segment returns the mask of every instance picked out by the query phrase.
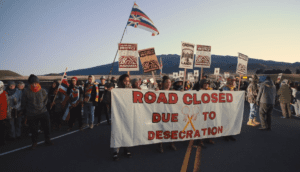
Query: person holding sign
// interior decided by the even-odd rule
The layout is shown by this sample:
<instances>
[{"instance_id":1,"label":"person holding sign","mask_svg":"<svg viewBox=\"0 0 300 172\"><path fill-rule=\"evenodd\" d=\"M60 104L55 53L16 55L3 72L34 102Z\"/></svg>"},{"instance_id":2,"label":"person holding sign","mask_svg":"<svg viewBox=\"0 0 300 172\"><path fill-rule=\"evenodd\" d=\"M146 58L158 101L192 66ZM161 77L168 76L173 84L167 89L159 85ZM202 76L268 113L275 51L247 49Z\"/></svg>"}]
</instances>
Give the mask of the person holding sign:
<instances>
[{"instance_id":1,"label":"person holding sign","mask_svg":"<svg viewBox=\"0 0 300 172\"><path fill-rule=\"evenodd\" d=\"M170 90L172 83L171 85L171 81L169 77L168 76L164 76L163 78L162 85L162 90L168 90L166 91ZM172 150L175 150L176 152L177 149L174 143L172 142L171 142L168 147ZM163 144L161 143L159 143L157 151L161 153L163 153Z\"/></svg>"},{"instance_id":2,"label":"person holding sign","mask_svg":"<svg viewBox=\"0 0 300 172\"><path fill-rule=\"evenodd\" d=\"M130 82L129 76L128 74L124 74L119 77L118 86L119 89L130 88L132 88ZM114 148L113 159L115 161L119 160L119 153L120 147L118 148ZM132 156L130 151L129 151L128 147L124 147L124 154L129 158L133 157Z\"/></svg>"},{"instance_id":3,"label":"person holding sign","mask_svg":"<svg viewBox=\"0 0 300 172\"><path fill-rule=\"evenodd\" d=\"M236 85L236 79L232 76L227 79L227 84L221 89L224 91L235 91L236 87L235 89ZM229 141L229 140L236 141L236 139L232 136L224 136L224 138L223 136L224 140Z\"/></svg>"}]
</instances>

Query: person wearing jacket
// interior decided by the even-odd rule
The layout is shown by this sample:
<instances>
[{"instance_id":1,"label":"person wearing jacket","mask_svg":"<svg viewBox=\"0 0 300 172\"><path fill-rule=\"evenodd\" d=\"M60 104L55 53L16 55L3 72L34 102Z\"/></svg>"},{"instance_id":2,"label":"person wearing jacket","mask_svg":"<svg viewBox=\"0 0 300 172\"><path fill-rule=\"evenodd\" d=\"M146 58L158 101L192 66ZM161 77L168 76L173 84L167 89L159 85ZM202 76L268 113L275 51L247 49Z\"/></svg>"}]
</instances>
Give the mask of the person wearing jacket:
<instances>
[{"instance_id":1,"label":"person wearing jacket","mask_svg":"<svg viewBox=\"0 0 300 172\"><path fill-rule=\"evenodd\" d=\"M99 98L98 82L95 82L95 78L93 75L89 75L88 78L88 82L85 84L84 89L84 110L85 116L84 125L83 127L88 126L86 127L90 127L90 129L93 129L94 125L94 120L95 106L97 106Z\"/></svg>"},{"instance_id":2,"label":"person wearing jacket","mask_svg":"<svg viewBox=\"0 0 300 172\"><path fill-rule=\"evenodd\" d=\"M49 113L50 119L50 123L53 131L55 129L54 118L55 118L55 114L53 106L50 110L51 104L53 102L55 95L56 91L55 93L55 90L58 90L59 82L57 81L53 81L53 82L48 90L48 99L47 106L46 106Z\"/></svg>"},{"instance_id":3,"label":"person wearing jacket","mask_svg":"<svg viewBox=\"0 0 300 172\"><path fill-rule=\"evenodd\" d=\"M247 125L251 126L255 126L260 125L259 121L258 123L256 117L258 113L258 109L259 109L258 105L256 104L256 100L258 92L258 88L257 83L258 83L258 79L257 75L254 75L253 79L249 85L247 89L248 94L247 95L248 101L250 105L250 109L249 120L247 123Z\"/></svg>"},{"instance_id":4,"label":"person wearing jacket","mask_svg":"<svg viewBox=\"0 0 300 172\"><path fill-rule=\"evenodd\" d=\"M284 115L280 118L291 118L292 116L291 111L289 106L292 101L292 93L291 88L290 90L288 83L288 79L287 81L286 79L282 81L281 86L277 93L277 94L279 97L280 106L282 111L282 115ZM288 112L288 117L287 115Z\"/></svg>"},{"instance_id":5,"label":"person wearing jacket","mask_svg":"<svg viewBox=\"0 0 300 172\"><path fill-rule=\"evenodd\" d=\"M297 91L295 95L295 111L296 115L294 116L299 117L300 117L300 86L298 86L297 89Z\"/></svg>"},{"instance_id":6,"label":"person wearing jacket","mask_svg":"<svg viewBox=\"0 0 300 172\"><path fill-rule=\"evenodd\" d=\"M67 95L64 101L63 102L63 106L67 105L66 111L65 112L64 117L67 121L68 113L69 113L70 117L68 121L68 125L69 127L67 131L73 130L72 129L77 118L78 120L79 128L83 127L82 126L81 107L80 97L81 95L80 90L77 84L78 80L77 77L72 77L71 79L71 83L68 88L67 91Z\"/></svg>"},{"instance_id":7,"label":"person wearing jacket","mask_svg":"<svg viewBox=\"0 0 300 172\"><path fill-rule=\"evenodd\" d=\"M46 107L48 99L46 90L41 88L38 77L32 74L28 77L28 82L31 86L25 90L23 96L22 94L21 108L26 114L28 118L28 122L30 130L32 134L31 138L32 140L32 145L31 149L35 149L37 145L38 137L38 125L40 121L41 123L43 128L45 139L45 144L48 145L53 145L53 143L50 139L50 123L49 114Z\"/></svg>"},{"instance_id":8,"label":"person wearing jacket","mask_svg":"<svg viewBox=\"0 0 300 172\"><path fill-rule=\"evenodd\" d=\"M5 123L7 118L10 118L10 107L9 103L10 103L7 92L4 89L4 84L1 80L0 83L0 146L5 145L6 143L5 138L5 134L6 130Z\"/></svg>"},{"instance_id":9,"label":"person wearing jacket","mask_svg":"<svg viewBox=\"0 0 300 172\"><path fill-rule=\"evenodd\" d=\"M262 83L261 83L258 94L256 100L257 105L259 105L260 106L259 111L259 113L261 124L260 130L271 130L271 116L275 102L276 90L276 88L270 77L271 76L267 76L265 81Z\"/></svg>"},{"instance_id":10,"label":"person wearing jacket","mask_svg":"<svg viewBox=\"0 0 300 172\"><path fill-rule=\"evenodd\" d=\"M22 91L16 88L15 82L14 81L10 81L9 80L8 85L5 91L8 93L10 103L11 113L11 119L8 119L9 129L9 140L11 140L20 139L21 135L21 127L22 118L21 103Z\"/></svg>"},{"instance_id":11,"label":"person wearing jacket","mask_svg":"<svg viewBox=\"0 0 300 172\"><path fill-rule=\"evenodd\" d=\"M131 88L132 88L130 83L130 79L128 74L124 74L120 76L118 82L117 87L118 85L118 89ZM113 156L113 160L115 161L119 160L119 155L120 147L118 148L114 148L113 151L114 151ZM124 152L125 156L128 156L126 157L131 158L132 156L131 152L130 152L128 147L124 147Z\"/></svg>"}]
</instances>

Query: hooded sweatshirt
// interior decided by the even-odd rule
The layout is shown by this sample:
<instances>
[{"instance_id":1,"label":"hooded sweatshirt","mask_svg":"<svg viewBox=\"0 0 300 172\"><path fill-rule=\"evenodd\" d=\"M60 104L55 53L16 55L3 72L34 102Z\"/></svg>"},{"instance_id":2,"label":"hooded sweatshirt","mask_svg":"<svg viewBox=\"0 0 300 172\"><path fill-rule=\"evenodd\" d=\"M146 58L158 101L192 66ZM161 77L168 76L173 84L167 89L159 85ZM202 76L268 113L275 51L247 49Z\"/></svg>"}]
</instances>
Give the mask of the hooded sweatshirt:
<instances>
[{"instance_id":1,"label":"hooded sweatshirt","mask_svg":"<svg viewBox=\"0 0 300 172\"><path fill-rule=\"evenodd\" d=\"M266 80L262 83L261 83L258 94L256 100L257 101L261 103L272 104L274 105L275 104L276 88L274 84L271 80L268 79Z\"/></svg>"}]
</instances>

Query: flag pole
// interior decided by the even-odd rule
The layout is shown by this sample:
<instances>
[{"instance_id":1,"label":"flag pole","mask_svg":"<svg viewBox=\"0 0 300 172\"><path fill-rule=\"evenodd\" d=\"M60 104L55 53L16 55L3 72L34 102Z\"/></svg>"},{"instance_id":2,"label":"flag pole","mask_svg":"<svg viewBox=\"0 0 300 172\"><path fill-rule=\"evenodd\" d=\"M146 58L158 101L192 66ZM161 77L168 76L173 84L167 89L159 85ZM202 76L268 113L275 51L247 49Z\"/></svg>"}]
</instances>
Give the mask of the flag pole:
<instances>
[{"instance_id":1,"label":"flag pole","mask_svg":"<svg viewBox=\"0 0 300 172\"><path fill-rule=\"evenodd\" d=\"M67 67L66 68L60 83L59 82L58 90L60 85L61 85L62 81L63 80L65 75L66 75ZM50 107L50 111L52 109L52 105L54 102L57 95L58 91L57 91L54 98L52 103Z\"/></svg>"},{"instance_id":2,"label":"flag pole","mask_svg":"<svg viewBox=\"0 0 300 172\"><path fill-rule=\"evenodd\" d=\"M110 70L108 80L111 76L112 72L115 60L118 53L118 48L115 55L112 65L112 66ZM123 32L123 34L121 38L120 43L122 42L123 37L128 25L126 23L126 26ZM130 17L130 14L129 17L127 21L127 23ZM134 8L134 5L133 6ZM132 9L131 10L132 12ZM130 13L131 15L131 12Z\"/></svg>"}]
</instances>

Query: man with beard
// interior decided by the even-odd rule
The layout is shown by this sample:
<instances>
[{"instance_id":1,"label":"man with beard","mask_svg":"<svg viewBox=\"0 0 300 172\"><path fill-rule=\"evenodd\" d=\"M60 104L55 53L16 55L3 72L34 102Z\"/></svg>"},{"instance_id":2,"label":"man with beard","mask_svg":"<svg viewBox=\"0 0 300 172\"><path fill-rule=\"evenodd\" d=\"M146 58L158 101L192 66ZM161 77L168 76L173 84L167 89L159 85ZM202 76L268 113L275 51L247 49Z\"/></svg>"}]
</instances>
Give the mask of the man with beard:
<instances>
[{"instance_id":1,"label":"man with beard","mask_svg":"<svg viewBox=\"0 0 300 172\"><path fill-rule=\"evenodd\" d=\"M8 93L10 103L11 113L11 119L8 119L9 123L9 140L11 140L20 139L21 135L21 124L22 120L21 105L22 91L17 89L14 81L10 81L9 80L8 85L5 91Z\"/></svg>"},{"instance_id":2,"label":"man with beard","mask_svg":"<svg viewBox=\"0 0 300 172\"><path fill-rule=\"evenodd\" d=\"M249 122L248 120L247 125L252 126L256 126L260 124L261 123L257 122L256 117L258 113L258 108L259 108L257 104L256 105L256 100L258 92L258 88L257 83L258 83L258 79L257 75L254 75L253 79L247 89L248 94L247 94L249 105L250 103L250 107Z\"/></svg>"},{"instance_id":3,"label":"man with beard","mask_svg":"<svg viewBox=\"0 0 300 172\"><path fill-rule=\"evenodd\" d=\"M41 122L43 129L45 137L45 144L48 145L53 145L53 143L50 139L50 123L49 114L46 107L48 98L47 99L47 94L46 90L42 89L39 83L39 79L34 75L32 73L28 79L28 83L30 84L30 88L29 88L25 90L23 95L22 96L21 109L25 111L28 118L29 127L32 134L31 138L32 140L32 149L35 149L37 145L38 135L38 123Z\"/></svg>"}]
</instances>

